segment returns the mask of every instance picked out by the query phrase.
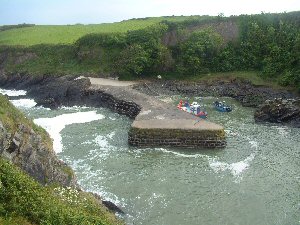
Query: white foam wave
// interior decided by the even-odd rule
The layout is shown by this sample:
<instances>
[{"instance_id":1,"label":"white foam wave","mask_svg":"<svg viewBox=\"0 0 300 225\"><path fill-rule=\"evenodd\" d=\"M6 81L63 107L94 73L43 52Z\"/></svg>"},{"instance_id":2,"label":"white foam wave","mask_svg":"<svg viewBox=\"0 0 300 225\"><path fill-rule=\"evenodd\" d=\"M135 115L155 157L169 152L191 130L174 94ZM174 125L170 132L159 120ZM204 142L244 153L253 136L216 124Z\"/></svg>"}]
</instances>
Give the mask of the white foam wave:
<instances>
[{"instance_id":1,"label":"white foam wave","mask_svg":"<svg viewBox=\"0 0 300 225\"><path fill-rule=\"evenodd\" d=\"M87 109L90 107L84 106L70 106L72 107L67 106L63 106L61 107L60 108L60 109L67 110L74 110L78 111L83 109Z\"/></svg>"},{"instance_id":2,"label":"white foam wave","mask_svg":"<svg viewBox=\"0 0 300 225\"><path fill-rule=\"evenodd\" d=\"M173 151L170 151L166 149L162 148L155 148L155 150L164 152L165 153L172 154L179 157L190 158L209 158L209 156L201 154L186 154Z\"/></svg>"},{"instance_id":3,"label":"white foam wave","mask_svg":"<svg viewBox=\"0 0 300 225\"><path fill-rule=\"evenodd\" d=\"M35 109L38 110L45 110L49 111L52 109L41 106L36 106Z\"/></svg>"},{"instance_id":4,"label":"white foam wave","mask_svg":"<svg viewBox=\"0 0 300 225\"><path fill-rule=\"evenodd\" d=\"M24 90L17 90L13 89L13 90L4 89L0 89L0 94L11 96L23 96L27 94L28 93Z\"/></svg>"},{"instance_id":5,"label":"white foam wave","mask_svg":"<svg viewBox=\"0 0 300 225\"><path fill-rule=\"evenodd\" d=\"M235 181L235 182L239 182L242 178L241 176L243 172L247 170L249 168L250 164L254 159L256 154L253 152L245 159L241 161L234 163L219 162L217 158L210 158L209 161L209 165L213 170L213 171L217 173L221 171L224 171L229 170L232 175L236 178ZM249 140L251 139L247 140L249 141L251 148L255 148L255 152L258 148L258 142L253 140Z\"/></svg>"},{"instance_id":6,"label":"white foam wave","mask_svg":"<svg viewBox=\"0 0 300 225\"><path fill-rule=\"evenodd\" d=\"M30 108L34 107L37 103L32 99L19 99L17 100L10 100L11 103L15 106L19 108Z\"/></svg>"},{"instance_id":7,"label":"white foam wave","mask_svg":"<svg viewBox=\"0 0 300 225\"><path fill-rule=\"evenodd\" d=\"M106 137L102 136L101 137L100 135L96 137L94 141L95 141L95 142L99 147L104 148L108 147L108 142Z\"/></svg>"},{"instance_id":8,"label":"white foam wave","mask_svg":"<svg viewBox=\"0 0 300 225\"><path fill-rule=\"evenodd\" d=\"M111 153L111 151L115 150L114 146L112 146L109 142L113 137L115 133L114 131L106 136L99 135L97 136L96 137L93 142L97 145L97 148L93 150L91 150L89 154L90 156L90 158L94 158L94 157L98 159L100 158L103 159L107 159L108 157Z\"/></svg>"},{"instance_id":9,"label":"white foam wave","mask_svg":"<svg viewBox=\"0 0 300 225\"><path fill-rule=\"evenodd\" d=\"M224 171L229 170L231 173L236 179L235 181L238 182L240 181L242 173L249 168L250 164L250 163L255 157L255 153L251 153L246 159L238 162L229 164L230 163L222 162L218 161L215 157L214 159L209 159L209 165L213 170L213 171L217 173L221 171Z\"/></svg>"},{"instance_id":10,"label":"white foam wave","mask_svg":"<svg viewBox=\"0 0 300 225\"><path fill-rule=\"evenodd\" d=\"M35 123L40 126L44 128L49 134L53 140L53 147L54 149L57 153L62 151L63 147L62 142L62 138L60 132L68 125L72 124L85 123L106 118L102 115L95 112L97 111L89 111L87 112L78 112L74 113L64 114L51 118L39 118L34 120Z\"/></svg>"}]
</instances>

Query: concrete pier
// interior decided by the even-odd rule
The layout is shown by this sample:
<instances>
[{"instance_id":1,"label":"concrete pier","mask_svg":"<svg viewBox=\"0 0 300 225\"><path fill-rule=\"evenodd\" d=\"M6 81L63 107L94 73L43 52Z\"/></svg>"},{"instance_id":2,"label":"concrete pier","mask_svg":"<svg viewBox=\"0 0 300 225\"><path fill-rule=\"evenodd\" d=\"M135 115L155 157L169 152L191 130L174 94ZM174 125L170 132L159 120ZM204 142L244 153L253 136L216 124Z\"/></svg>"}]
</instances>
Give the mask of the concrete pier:
<instances>
[{"instance_id":1,"label":"concrete pier","mask_svg":"<svg viewBox=\"0 0 300 225\"><path fill-rule=\"evenodd\" d=\"M223 127L217 124L206 121L190 114L177 109L176 106L166 103L154 97L143 94L131 88L134 82L125 82L113 80L97 78L90 78L91 84L89 95L94 95L101 96L101 101L106 101L106 106L119 113L128 115L130 117L135 119L131 126L128 137L128 141L130 145L143 147L154 146L164 146L185 147L196 148L194 147L217 148L221 148L226 146L225 133Z\"/></svg>"}]
</instances>

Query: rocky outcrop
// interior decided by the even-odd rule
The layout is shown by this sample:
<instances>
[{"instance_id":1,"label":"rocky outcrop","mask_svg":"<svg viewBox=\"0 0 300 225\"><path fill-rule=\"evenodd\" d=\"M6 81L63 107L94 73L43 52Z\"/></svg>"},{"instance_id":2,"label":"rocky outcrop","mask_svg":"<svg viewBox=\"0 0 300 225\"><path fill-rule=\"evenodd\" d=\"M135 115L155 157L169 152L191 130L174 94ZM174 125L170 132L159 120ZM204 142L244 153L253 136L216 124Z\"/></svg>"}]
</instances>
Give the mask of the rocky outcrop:
<instances>
[{"instance_id":1,"label":"rocky outcrop","mask_svg":"<svg viewBox=\"0 0 300 225\"><path fill-rule=\"evenodd\" d=\"M200 96L204 97L209 96L220 97L224 96L233 98L240 102L243 106L250 107L257 107L261 104L267 99L280 98L284 98L286 99L296 97L291 93L284 90L275 90L271 88L262 86L256 86L247 81L239 80L235 79L230 81L216 81L212 83L200 82L169 81L156 81L149 83L145 84L141 83L141 84L135 86L135 89L141 92L145 93L149 95L158 95L158 93L162 95L175 95L182 94L180 95L191 97L196 96Z\"/></svg>"},{"instance_id":2,"label":"rocky outcrop","mask_svg":"<svg viewBox=\"0 0 300 225\"><path fill-rule=\"evenodd\" d=\"M4 157L19 167L26 172L32 177L36 179L39 183L44 184L57 183L63 186L77 187L76 177L70 167L66 165L63 161L59 160L52 149L52 144L44 141L41 135L37 133L27 125L23 124L19 124L17 129L14 133L10 133L4 126L0 120L0 156Z\"/></svg>"},{"instance_id":3,"label":"rocky outcrop","mask_svg":"<svg viewBox=\"0 0 300 225\"><path fill-rule=\"evenodd\" d=\"M32 76L24 74L0 74L0 86L4 88L22 89L27 90L27 96L34 98L38 105L42 105L45 107L53 109L63 105L68 106L77 105L81 105L84 100L85 96L83 96L84 90L90 86L90 81L87 79L74 79L74 76L53 76L49 75L37 76Z\"/></svg>"},{"instance_id":4,"label":"rocky outcrop","mask_svg":"<svg viewBox=\"0 0 300 225\"><path fill-rule=\"evenodd\" d=\"M260 106L255 113L254 117L256 122L264 122L281 123L285 123L285 124L300 128L300 99L288 99L276 98L278 99L264 101L266 102Z\"/></svg>"}]
</instances>

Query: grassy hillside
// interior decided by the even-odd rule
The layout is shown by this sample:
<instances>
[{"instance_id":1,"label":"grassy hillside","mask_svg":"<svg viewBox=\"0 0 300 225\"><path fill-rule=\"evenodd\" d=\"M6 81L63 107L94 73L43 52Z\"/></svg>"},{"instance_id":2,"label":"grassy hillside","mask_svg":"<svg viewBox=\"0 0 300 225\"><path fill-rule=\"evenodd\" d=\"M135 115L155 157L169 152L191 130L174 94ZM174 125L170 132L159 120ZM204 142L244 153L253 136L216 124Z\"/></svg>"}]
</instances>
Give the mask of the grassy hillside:
<instances>
[{"instance_id":1,"label":"grassy hillside","mask_svg":"<svg viewBox=\"0 0 300 225\"><path fill-rule=\"evenodd\" d=\"M277 82L281 85L297 87L300 92L300 11L288 13L274 13L225 17L221 16L165 17L138 19L134 19L112 24L61 26L37 26L7 30L0 33L0 69L13 73L25 73L33 75L62 75L66 74L98 76L117 76L124 80L154 77L161 75L166 78L193 79L200 79L208 74L241 71L257 71L262 79Z\"/></svg>"},{"instance_id":2,"label":"grassy hillside","mask_svg":"<svg viewBox=\"0 0 300 225\"><path fill-rule=\"evenodd\" d=\"M160 22L164 20L173 21L182 21L188 19L193 19L206 18L206 16L192 16L188 17L184 16L176 17L171 16L169 17L154 17L142 19L133 19L120 22L112 23L97 24L85 25L77 24L79 25L38 25L30 27L19 28L7 30L0 32L0 45L17 45L30 46L40 44L71 44L81 37L87 34L94 33L107 33L126 32L130 30L134 30L141 29L146 27Z\"/></svg>"},{"instance_id":3,"label":"grassy hillside","mask_svg":"<svg viewBox=\"0 0 300 225\"><path fill-rule=\"evenodd\" d=\"M0 157L0 224L14 225L25 224L23 225L38 224L76 224L80 225L93 224L121 224L114 218L113 214L109 213L105 207L100 205L91 194L89 194L68 188L50 186L44 187L39 184L26 174L9 162Z\"/></svg>"}]
</instances>

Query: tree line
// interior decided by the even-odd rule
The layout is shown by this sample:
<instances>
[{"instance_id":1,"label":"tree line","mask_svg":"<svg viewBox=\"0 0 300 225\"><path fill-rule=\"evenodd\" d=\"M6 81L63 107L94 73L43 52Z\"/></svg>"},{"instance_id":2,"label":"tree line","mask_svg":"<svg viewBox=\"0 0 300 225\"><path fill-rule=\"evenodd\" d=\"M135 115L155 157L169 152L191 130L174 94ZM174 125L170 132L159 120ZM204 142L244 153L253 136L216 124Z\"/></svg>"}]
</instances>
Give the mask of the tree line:
<instances>
[{"instance_id":1,"label":"tree line","mask_svg":"<svg viewBox=\"0 0 300 225\"><path fill-rule=\"evenodd\" d=\"M142 77L162 75L168 73L176 75L180 74L185 76L198 75L213 72L221 72L243 70L253 70L260 71L262 77L274 79L282 85L300 85L300 12L294 12L292 13L247 15L227 17L220 16L216 17L209 17L205 20L199 20L195 19L179 22L173 22L163 21L160 23L140 30L130 31L121 34L90 34L81 38L76 43L78 53L83 49L88 49L100 47L108 52L112 49L118 49L111 58L114 63L110 68L122 77ZM227 41L215 30L213 26L209 26L191 32L186 28L212 22L223 22L225 21L233 21L238 24L239 34L237 38L233 40ZM162 39L166 35L171 32L175 33L178 41L175 46L168 46L163 43Z\"/></svg>"}]
</instances>

